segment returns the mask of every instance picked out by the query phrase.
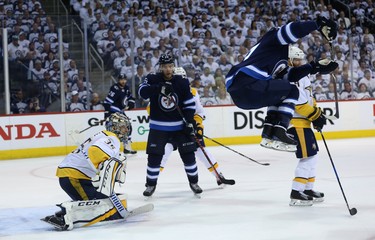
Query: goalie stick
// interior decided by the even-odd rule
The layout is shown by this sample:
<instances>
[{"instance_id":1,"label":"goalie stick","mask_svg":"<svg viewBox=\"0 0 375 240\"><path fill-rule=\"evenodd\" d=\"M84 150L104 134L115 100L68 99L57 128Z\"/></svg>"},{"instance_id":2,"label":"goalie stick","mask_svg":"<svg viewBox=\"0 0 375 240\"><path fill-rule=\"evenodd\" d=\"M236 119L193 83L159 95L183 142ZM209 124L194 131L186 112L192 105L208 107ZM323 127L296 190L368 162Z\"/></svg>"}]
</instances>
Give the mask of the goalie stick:
<instances>
[{"instance_id":1,"label":"goalie stick","mask_svg":"<svg viewBox=\"0 0 375 240\"><path fill-rule=\"evenodd\" d=\"M217 178L224 184L230 185L234 185L235 184L235 180L231 179L227 179L223 177L223 176L219 174L212 162L208 156L204 148L201 144L198 138L197 138L195 134L193 137L194 141L198 144L199 148L201 149L207 160L211 166ZM177 104L173 96L168 96L168 97L174 104L178 112L184 123L184 124L188 124L188 123L183 114L181 110Z\"/></svg>"},{"instance_id":2,"label":"goalie stick","mask_svg":"<svg viewBox=\"0 0 375 240\"><path fill-rule=\"evenodd\" d=\"M151 203L147 204L146 204L136 208L128 212L124 218L122 219L118 219L121 220L125 220L131 217L141 214L149 212L153 210L154 209L154 205Z\"/></svg>"}]
</instances>

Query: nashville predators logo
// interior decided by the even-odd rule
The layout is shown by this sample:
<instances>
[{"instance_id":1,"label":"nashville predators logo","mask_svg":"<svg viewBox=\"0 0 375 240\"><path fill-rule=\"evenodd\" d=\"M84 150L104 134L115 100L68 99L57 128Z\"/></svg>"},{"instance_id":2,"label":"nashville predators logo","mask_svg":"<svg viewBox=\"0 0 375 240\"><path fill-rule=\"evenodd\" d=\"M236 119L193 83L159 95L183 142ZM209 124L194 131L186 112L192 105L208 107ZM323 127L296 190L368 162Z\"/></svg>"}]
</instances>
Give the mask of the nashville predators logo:
<instances>
[{"instance_id":1,"label":"nashville predators logo","mask_svg":"<svg viewBox=\"0 0 375 240\"><path fill-rule=\"evenodd\" d=\"M174 94L171 94L171 95L167 97L160 94L159 97L159 105L160 109L161 109L166 112L170 112L176 109L176 107L175 103L179 102L178 101L178 97Z\"/></svg>"}]
</instances>

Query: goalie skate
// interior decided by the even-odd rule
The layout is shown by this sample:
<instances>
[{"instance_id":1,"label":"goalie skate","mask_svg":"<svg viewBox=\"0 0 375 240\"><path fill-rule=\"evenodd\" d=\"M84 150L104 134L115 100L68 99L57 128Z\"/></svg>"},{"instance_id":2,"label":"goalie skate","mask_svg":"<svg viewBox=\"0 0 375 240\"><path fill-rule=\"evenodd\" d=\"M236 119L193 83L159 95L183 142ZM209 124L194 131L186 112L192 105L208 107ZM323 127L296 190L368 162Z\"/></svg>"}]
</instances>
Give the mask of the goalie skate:
<instances>
[{"instance_id":1,"label":"goalie skate","mask_svg":"<svg viewBox=\"0 0 375 240\"><path fill-rule=\"evenodd\" d=\"M72 229L68 226L70 225L65 224L63 217L59 217L55 215L45 216L47 217L40 219L40 220L52 225L53 226L54 226L56 230L63 231Z\"/></svg>"},{"instance_id":2,"label":"goalie skate","mask_svg":"<svg viewBox=\"0 0 375 240\"><path fill-rule=\"evenodd\" d=\"M292 190L290 197L291 200L290 201L289 206L312 206L313 204L313 199L312 197L307 195L302 192L296 191L297 190Z\"/></svg>"}]
</instances>

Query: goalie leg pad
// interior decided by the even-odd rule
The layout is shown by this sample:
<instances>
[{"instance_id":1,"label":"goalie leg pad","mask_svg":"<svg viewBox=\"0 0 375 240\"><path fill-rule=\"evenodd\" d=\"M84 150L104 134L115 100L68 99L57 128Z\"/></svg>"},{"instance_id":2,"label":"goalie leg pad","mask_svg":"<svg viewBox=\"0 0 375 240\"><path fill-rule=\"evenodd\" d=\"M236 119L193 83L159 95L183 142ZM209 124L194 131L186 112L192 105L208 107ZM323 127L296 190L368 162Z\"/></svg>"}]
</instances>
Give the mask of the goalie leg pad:
<instances>
[{"instance_id":1,"label":"goalie leg pad","mask_svg":"<svg viewBox=\"0 0 375 240\"><path fill-rule=\"evenodd\" d=\"M109 220L113 220L122 218L117 209L111 200L108 198L106 199L102 199L83 201L65 202L59 205L65 213L64 218L65 223L68 227L67 230L71 230L73 227L89 226L98 222ZM126 208L127 204L126 196L120 195L118 198L122 206L123 210L127 212Z\"/></svg>"}]
</instances>

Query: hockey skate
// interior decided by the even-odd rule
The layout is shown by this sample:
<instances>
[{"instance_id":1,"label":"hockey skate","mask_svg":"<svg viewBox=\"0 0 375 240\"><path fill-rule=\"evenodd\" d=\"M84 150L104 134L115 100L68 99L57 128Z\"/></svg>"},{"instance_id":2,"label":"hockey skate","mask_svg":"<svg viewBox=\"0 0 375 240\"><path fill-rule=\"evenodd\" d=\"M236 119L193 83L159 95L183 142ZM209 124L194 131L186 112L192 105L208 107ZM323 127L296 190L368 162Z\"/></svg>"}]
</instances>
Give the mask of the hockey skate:
<instances>
[{"instance_id":1,"label":"hockey skate","mask_svg":"<svg viewBox=\"0 0 375 240\"><path fill-rule=\"evenodd\" d=\"M324 200L324 193L312 190L305 190L303 193L313 198L313 202L319 203L317 202L323 202Z\"/></svg>"},{"instance_id":2,"label":"hockey skate","mask_svg":"<svg viewBox=\"0 0 375 240\"><path fill-rule=\"evenodd\" d=\"M124 151L122 151L126 154L135 154L138 152L134 150L131 148L131 141L129 141L125 144L124 145Z\"/></svg>"},{"instance_id":3,"label":"hockey skate","mask_svg":"<svg viewBox=\"0 0 375 240\"><path fill-rule=\"evenodd\" d=\"M294 190L293 189L290 195L290 201L289 206L312 206L313 204L313 197L306 195L305 193Z\"/></svg>"},{"instance_id":4,"label":"hockey skate","mask_svg":"<svg viewBox=\"0 0 375 240\"><path fill-rule=\"evenodd\" d=\"M154 186L148 186L146 183L146 189L143 193L144 196L147 197L151 197L155 191L156 189L156 185Z\"/></svg>"},{"instance_id":5,"label":"hockey skate","mask_svg":"<svg viewBox=\"0 0 375 240\"><path fill-rule=\"evenodd\" d=\"M43 221L52 225L58 230L63 231L67 230L71 230L73 227L66 224L63 216L59 217L55 215L51 215L49 216L45 216L47 217L40 219Z\"/></svg>"},{"instance_id":6,"label":"hockey skate","mask_svg":"<svg viewBox=\"0 0 375 240\"><path fill-rule=\"evenodd\" d=\"M231 179L226 179L220 171L219 176L221 177L216 177L217 181L217 185L219 186L223 184L224 185L233 185L235 184L235 180Z\"/></svg>"},{"instance_id":7,"label":"hockey skate","mask_svg":"<svg viewBox=\"0 0 375 240\"><path fill-rule=\"evenodd\" d=\"M274 128L273 138L272 147L273 149L281 151L294 152L297 150L297 142L289 136L286 132L286 128L280 125L275 125Z\"/></svg>"},{"instance_id":8,"label":"hockey skate","mask_svg":"<svg viewBox=\"0 0 375 240\"><path fill-rule=\"evenodd\" d=\"M262 141L260 143L261 146L267 148L272 148L273 139L272 141L272 139L273 125L268 123L264 123L262 134L261 133Z\"/></svg>"},{"instance_id":9,"label":"hockey skate","mask_svg":"<svg viewBox=\"0 0 375 240\"><path fill-rule=\"evenodd\" d=\"M189 185L191 189L194 193L196 195L198 195L202 193L203 191L199 186L197 183L189 183Z\"/></svg>"}]
</instances>

